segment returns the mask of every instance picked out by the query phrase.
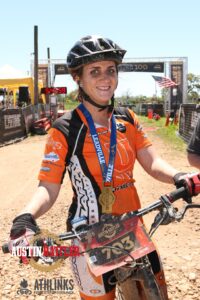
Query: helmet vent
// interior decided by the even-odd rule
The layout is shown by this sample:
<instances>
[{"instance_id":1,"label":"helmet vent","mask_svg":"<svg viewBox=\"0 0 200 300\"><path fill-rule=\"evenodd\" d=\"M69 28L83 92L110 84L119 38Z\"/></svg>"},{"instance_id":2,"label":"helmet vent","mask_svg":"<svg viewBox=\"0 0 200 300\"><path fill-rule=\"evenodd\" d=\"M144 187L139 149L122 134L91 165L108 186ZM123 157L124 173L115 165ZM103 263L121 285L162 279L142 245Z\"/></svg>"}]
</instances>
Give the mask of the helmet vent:
<instances>
[{"instance_id":1,"label":"helmet vent","mask_svg":"<svg viewBox=\"0 0 200 300\"><path fill-rule=\"evenodd\" d=\"M98 36L94 35L95 36L87 36L79 40L70 51L68 54L67 59L67 63L68 69L73 70L74 68L74 70L88 63L103 60L110 60L115 62L118 64L120 64L126 52L125 50L121 48L111 40L107 38L103 38L102 36Z\"/></svg>"}]
</instances>

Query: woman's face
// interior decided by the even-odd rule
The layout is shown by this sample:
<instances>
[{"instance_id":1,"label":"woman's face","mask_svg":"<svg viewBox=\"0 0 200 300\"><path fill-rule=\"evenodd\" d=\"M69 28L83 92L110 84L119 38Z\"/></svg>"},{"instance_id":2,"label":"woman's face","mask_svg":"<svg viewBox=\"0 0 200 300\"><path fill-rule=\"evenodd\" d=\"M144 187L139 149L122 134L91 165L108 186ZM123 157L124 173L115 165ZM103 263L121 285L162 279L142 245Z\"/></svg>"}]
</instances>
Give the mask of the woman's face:
<instances>
[{"instance_id":1,"label":"woman's face","mask_svg":"<svg viewBox=\"0 0 200 300\"><path fill-rule=\"evenodd\" d=\"M82 75L80 79L80 85L87 95L94 101L99 104L107 104L113 95L118 83L118 76L115 62L111 61L100 61L92 63L88 64L83 67Z\"/></svg>"}]
</instances>

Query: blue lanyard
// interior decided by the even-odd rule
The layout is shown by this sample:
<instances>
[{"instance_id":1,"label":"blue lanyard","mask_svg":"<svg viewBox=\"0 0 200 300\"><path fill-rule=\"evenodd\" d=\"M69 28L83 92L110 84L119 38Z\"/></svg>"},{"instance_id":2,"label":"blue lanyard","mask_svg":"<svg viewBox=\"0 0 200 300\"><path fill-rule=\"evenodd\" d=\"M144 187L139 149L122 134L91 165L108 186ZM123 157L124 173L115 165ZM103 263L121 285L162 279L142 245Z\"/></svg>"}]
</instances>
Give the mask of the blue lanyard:
<instances>
[{"instance_id":1,"label":"blue lanyard","mask_svg":"<svg viewBox=\"0 0 200 300\"><path fill-rule=\"evenodd\" d=\"M111 182L112 180L113 173L114 167L114 162L116 154L116 124L114 115L112 115L111 122L111 128L110 149L110 153L108 165L107 167L105 157L104 155L95 126L91 115L85 106L82 103L77 107L81 110L85 117L88 123L90 131L95 148L98 158L102 172L102 174L104 182Z\"/></svg>"}]
</instances>

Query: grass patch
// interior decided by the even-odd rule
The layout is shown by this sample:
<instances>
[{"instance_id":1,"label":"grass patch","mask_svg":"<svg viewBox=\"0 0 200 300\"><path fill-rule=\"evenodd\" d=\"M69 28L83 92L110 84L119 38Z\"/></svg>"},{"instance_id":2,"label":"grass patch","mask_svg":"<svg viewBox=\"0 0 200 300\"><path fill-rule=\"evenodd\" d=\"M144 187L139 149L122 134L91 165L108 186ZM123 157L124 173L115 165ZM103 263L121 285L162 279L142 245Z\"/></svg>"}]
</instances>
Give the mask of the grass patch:
<instances>
[{"instance_id":1,"label":"grass patch","mask_svg":"<svg viewBox=\"0 0 200 300\"><path fill-rule=\"evenodd\" d=\"M145 116L141 116L137 115L138 118L141 123L142 124L146 127L158 128L162 128L165 124L165 118L160 118L160 119L156 121L155 119L149 119L149 118Z\"/></svg>"},{"instance_id":2,"label":"grass patch","mask_svg":"<svg viewBox=\"0 0 200 300\"><path fill-rule=\"evenodd\" d=\"M178 126L176 125L171 125L167 126L163 127L165 128L161 128L157 130L157 134L167 142L173 148L180 151L185 151L187 146L185 142L183 140L178 134Z\"/></svg>"},{"instance_id":3,"label":"grass patch","mask_svg":"<svg viewBox=\"0 0 200 300\"><path fill-rule=\"evenodd\" d=\"M79 101L71 100L67 100L65 103L65 109L67 110L71 110L76 108L80 103Z\"/></svg>"},{"instance_id":4,"label":"grass patch","mask_svg":"<svg viewBox=\"0 0 200 300\"><path fill-rule=\"evenodd\" d=\"M153 119L149 119L146 117L142 116L138 116L139 119L141 123L145 127L149 127L156 128L157 130L153 132L152 133L152 134L156 134L156 136L158 136L166 142L172 148L179 151L185 151L187 146L186 144L178 134L178 125L170 124L167 126L165 126L166 118L164 118L164 117L157 121Z\"/></svg>"}]
</instances>

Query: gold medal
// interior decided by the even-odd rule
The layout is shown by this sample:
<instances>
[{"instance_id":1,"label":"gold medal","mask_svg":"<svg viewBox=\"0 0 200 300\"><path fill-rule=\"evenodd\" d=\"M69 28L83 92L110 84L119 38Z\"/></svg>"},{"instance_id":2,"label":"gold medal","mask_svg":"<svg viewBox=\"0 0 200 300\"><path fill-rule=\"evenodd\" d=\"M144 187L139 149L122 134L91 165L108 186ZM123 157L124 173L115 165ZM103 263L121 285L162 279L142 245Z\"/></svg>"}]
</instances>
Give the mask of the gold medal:
<instances>
[{"instance_id":1,"label":"gold medal","mask_svg":"<svg viewBox=\"0 0 200 300\"><path fill-rule=\"evenodd\" d=\"M99 201L102 207L102 213L107 214L111 214L112 212L112 207L115 200L115 198L114 194L112 190L113 189L112 186L104 186L101 193L99 197Z\"/></svg>"}]
</instances>

